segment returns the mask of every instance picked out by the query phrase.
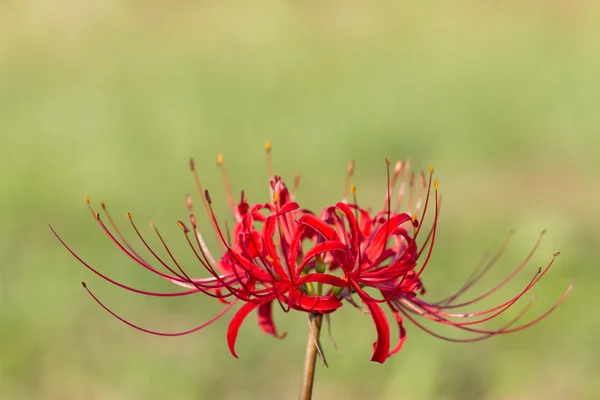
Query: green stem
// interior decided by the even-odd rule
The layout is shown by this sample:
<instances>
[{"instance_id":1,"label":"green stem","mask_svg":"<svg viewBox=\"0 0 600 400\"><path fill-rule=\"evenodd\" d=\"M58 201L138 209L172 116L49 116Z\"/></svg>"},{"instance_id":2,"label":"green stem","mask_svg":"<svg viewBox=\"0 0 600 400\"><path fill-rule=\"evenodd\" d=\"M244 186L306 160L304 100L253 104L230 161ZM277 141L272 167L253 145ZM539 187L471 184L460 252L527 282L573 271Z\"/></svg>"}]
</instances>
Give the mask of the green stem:
<instances>
[{"instance_id":1,"label":"green stem","mask_svg":"<svg viewBox=\"0 0 600 400\"><path fill-rule=\"evenodd\" d=\"M310 327L307 342L302 380L299 398L301 400L310 400L312 397L312 393L316 363L316 359L318 352L318 344L323 317L323 314L313 313L309 313L309 321Z\"/></svg>"}]
</instances>

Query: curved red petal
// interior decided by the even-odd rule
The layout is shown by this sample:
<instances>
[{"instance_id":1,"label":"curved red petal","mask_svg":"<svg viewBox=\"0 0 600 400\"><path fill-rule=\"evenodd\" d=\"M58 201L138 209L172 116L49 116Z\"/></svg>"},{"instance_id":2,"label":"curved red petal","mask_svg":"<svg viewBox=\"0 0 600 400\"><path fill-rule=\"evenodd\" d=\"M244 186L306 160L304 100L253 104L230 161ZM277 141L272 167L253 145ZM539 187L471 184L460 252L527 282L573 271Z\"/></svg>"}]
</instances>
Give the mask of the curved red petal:
<instances>
[{"instance_id":1,"label":"curved red petal","mask_svg":"<svg viewBox=\"0 0 600 400\"><path fill-rule=\"evenodd\" d=\"M397 227L406 222L411 220L411 218L408 214L402 213L404 214L398 214L392 217L381 226L374 236L365 252L366 257L372 262L374 262L380 257L384 250L388 240Z\"/></svg>"},{"instance_id":2,"label":"curved red petal","mask_svg":"<svg viewBox=\"0 0 600 400\"><path fill-rule=\"evenodd\" d=\"M337 235L334 229L323 221L313 215L309 214L304 214L297 222L307 225L323 236L327 240L333 240L337 239Z\"/></svg>"},{"instance_id":3,"label":"curved red petal","mask_svg":"<svg viewBox=\"0 0 600 400\"><path fill-rule=\"evenodd\" d=\"M298 225L289 244L288 252L287 257L287 264L293 268L296 263L297 257L302 248L302 242L304 231L308 228L304 225ZM290 277L292 281L299 275L304 267L305 263L300 264L302 265L295 268L295 272L293 272L294 275Z\"/></svg>"},{"instance_id":4,"label":"curved red petal","mask_svg":"<svg viewBox=\"0 0 600 400\"><path fill-rule=\"evenodd\" d=\"M375 361L380 363L384 363L388 356L390 344L390 330L386 315L380 306L376 303L363 300L363 302L368 308L375 324L377 332L377 339L374 344L374 352L371 361Z\"/></svg>"},{"instance_id":5,"label":"curved red petal","mask_svg":"<svg viewBox=\"0 0 600 400\"><path fill-rule=\"evenodd\" d=\"M232 355L236 358L239 358L235 351L235 345L240 327L250 312L260 305L249 302L243 305L236 313L231 320L228 328L227 335L227 341L229 349Z\"/></svg>"},{"instance_id":6,"label":"curved red petal","mask_svg":"<svg viewBox=\"0 0 600 400\"><path fill-rule=\"evenodd\" d=\"M269 301L259 306L257 311L258 315L258 321L260 329L264 332L275 337L281 339L283 338L288 334L285 332L280 335L277 332L277 330L273 320L272 309L273 301Z\"/></svg>"},{"instance_id":7,"label":"curved red petal","mask_svg":"<svg viewBox=\"0 0 600 400\"><path fill-rule=\"evenodd\" d=\"M295 210L299 209L299 206L297 202L290 202L285 204L284 204L276 215L279 216L283 215Z\"/></svg>"},{"instance_id":8,"label":"curved red petal","mask_svg":"<svg viewBox=\"0 0 600 400\"><path fill-rule=\"evenodd\" d=\"M341 299L334 295L318 296L310 296L299 290L295 289L292 293L292 300L287 300L292 303L291 306L295 309L308 312L315 312L325 314L335 311L343 305Z\"/></svg>"},{"instance_id":9,"label":"curved red petal","mask_svg":"<svg viewBox=\"0 0 600 400\"><path fill-rule=\"evenodd\" d=\"M348 205L341 202L338 202L335 207L339 209L344 213L349 224L349 229L351 236L351 245L353 250L358 249L359 245L360 235L359 226L354 213Z\"/></svg>"},{"instance_id":10,"label":"curved red petal","mask_svg":"<svg viewBox=\"0 0 600 400\"><path fill-rule=\"evenodd\" d=\"M388 357L393 355L399 352L401 349L406 339L406 332L403 326L403 320L399 311L392 310L395 318L397 322L399 330L399 337L396 346L392 349L390 351L388 355Z\"/></svg>"},{"instance_id":11,"label":"curved red petal","mask_svg":"<svg viewBox=\"0 0 600 400\"><path fill-rule=\"evenodd\" d=\"M308 282L315 282L334 286L343 287L348 287L348 282L338 277L331 275L323 273L312 273L302 276L296 283L298 286Z\"/></svg>"},{"instance_id":12,"label":"curved red petal","mask_svg":"<svg viewBox=\"0 0 600 400\"><path fill-rule=\"evenodd\" d=\"M267 217L264 223L262 232L264 243L265 248L267 253L270 258L269 262L271 263L275 272L279 277L283 278L288 276L281 263L278 251L275 243L273 237L275 233L277 217L274 215L270 215L272 216Z\"/></svg>"},{"instance_id":13,"label":"curved red petal","mask_svg":"<svg viewBox=\"0 0 600 400\"><path fill-rule=\"evenodd\" d=\"M347 253L348 251L347 247L342 241L329 240L315 245L306 252L302 261L296 268L296 273L299 274L304 269L305 265L318 255L328 252L335 252L342 253L343 257L342 262L347 261L348 257ZM292 250L290 250L290 254L292 254Z\"/></svg>"}]
</instances>

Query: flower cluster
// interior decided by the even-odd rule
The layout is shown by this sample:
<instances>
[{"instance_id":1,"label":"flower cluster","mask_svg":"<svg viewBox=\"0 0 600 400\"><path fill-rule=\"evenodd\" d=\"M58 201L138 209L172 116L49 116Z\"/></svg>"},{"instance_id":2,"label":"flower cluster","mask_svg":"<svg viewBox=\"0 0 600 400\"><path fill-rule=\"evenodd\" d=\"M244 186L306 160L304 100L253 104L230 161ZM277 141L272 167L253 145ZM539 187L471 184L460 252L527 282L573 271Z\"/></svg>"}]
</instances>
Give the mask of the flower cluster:
<instances>
[{"instance_id":1,"label":"flower cluster","mask_svg":"<svg viewBox=\"0 0 600 400\"><path fill-rule=\"evenodd\" d=\"M140 266L180 287L179 291L162 293L141 290L114 280L93 267L80 257L52 230L68 251L96 275L126 290L150 296L166 297L202 294L220 300L224 305L224 309L207 322L187 331L175 333L156 332L138 326L116 314L102 302L82 283L94 300L119 320L139 330L156 335L177 336L194 332L212 323L238 303L242 303L228 325L227 340L231 353L236 357L235 344L240 326L252 311L257 310L259 326L266 333L282 339L275 325L272 312L274 304L286 312L291 310L328 315L347 303L371 315L377 332L372 361L383 362L401 349L406 337L404 318L423 330L442 339L460 342L471 342L523 329L545 318L569 294L572 284L553 307L530 322L517 324L529 306L522 310L507 324L497 329L483 328L482 324L504 313L536 285L553 264L556 254L545 268L541 268L517 295L493 307L477 312L461 313L456 310L479 302L497 291L524 269L540 240L525 260L504 280L488 291L470 300L459 301L492 267L508 243L508 239L494 258L486 264L482 263L456 293L442 301L430 302L422 299L425 292L421 276L429 262L435 242L440 205L437 180L433 180L433 167L428 175L411 173L409 163L397 162L391 171L390 161L386 159L388 180L382 209L374 213L359 206L356 200L356 187L350 182L354 172L354 163L350 161L342 200L317 213L300 207L294 198L300 181L296 178L291 192L279 176L274 175L270 159L271 144L266 145L270 183L268 202L251 204L242 191L239 202L234 201L221 154L216 163L221 168L229 205L235 224L231 232L217 222L209 192L204 190L192 159L190 164L203 205L221 248L221 255L216 257L210 252L198 223L192 197L188 195L186 201L190 223L177 222L191 250L209 275L204 278L192 278L187 274L166 244L156 227L152 225L170 260L161 258L140 232L129 213L127 217L142 246L152 255L152 261L142 257L124 237L105 205L101 203L103 217L86 201L99 226L116 246ZM459 339L442 336L419 322L417 316L467 332L471 336ZM399 330L399 337L392 348L389 321L382 305L387 305ZM430 229L424 229L422 223L429 214Z\"/></svg>"}]
</instances>

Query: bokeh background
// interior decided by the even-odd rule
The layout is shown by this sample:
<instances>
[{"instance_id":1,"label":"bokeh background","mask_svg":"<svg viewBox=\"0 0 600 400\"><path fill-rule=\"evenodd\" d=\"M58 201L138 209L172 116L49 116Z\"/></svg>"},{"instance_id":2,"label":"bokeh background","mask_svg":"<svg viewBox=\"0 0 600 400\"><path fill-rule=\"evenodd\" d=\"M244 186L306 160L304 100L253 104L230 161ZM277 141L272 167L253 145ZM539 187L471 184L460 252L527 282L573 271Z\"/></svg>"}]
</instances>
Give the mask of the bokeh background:
<instances>
[{"instance_id":1,"label":"bokeh background","mask_svg":"<svg viewBox=\"0 0 600 400\"><path fill-rule=\"evenodd\" d=\"M175 339L152 337L124 326L97 306L79 285L83 279L107 304L126 317L149 328L175 331L203 322L221 308L207 298L157 299L128 294L91 274L62 248L47 226L50 222L77 252L97 268L128 283L150 289L170 288L125 258L100 231L82 199L88 195L97 207L102 199L126 228L125 211L130 211L155 244L146 221L154 220L191 273L202 271L187 251L174 221L186 219L184 195L195 190L187 159L194 155L205 186L210 189L220 216L228 215L215 156L223 152L235 193L243 188L253 202L267 200L264 142L272 139L275 169L289 180L297 171L303 175L299 201L316 209L340 199L348 159L356 159L359 202L379 206L385 186L384 158L410 159L417 169L435 165L444 202L436 248L425 276L429 299L444 298L460 285L486 250L497 250L509 230L516 228L515 239L494 271L474 293L490 288L525 257L542 229L549 229L531 264L495 300L514 295L557 249L563 252L536 292L537 299L527 319L553 305L575 276L578 280L571 296L550 318L523 332L469 345L442 342L407 324L409 338L402 352L382 365L369 362L375 331L370 318L347 306L333 315L332 332L343 354L339 357L325 335L324 344L331 368L318 368L315 395L316 399L600 399L600 347L598 245L600 234L600 112L600 12L593 1L419 2L255 2L3 0L0 11L0 399L294 399L297 395L307 328L304 315L277 313L277 323L289 336L280 342L261 333L251 317L240 331L237 361L227 351L225 334L230 314L197 334Z\"/></svg>"}]
</instances>

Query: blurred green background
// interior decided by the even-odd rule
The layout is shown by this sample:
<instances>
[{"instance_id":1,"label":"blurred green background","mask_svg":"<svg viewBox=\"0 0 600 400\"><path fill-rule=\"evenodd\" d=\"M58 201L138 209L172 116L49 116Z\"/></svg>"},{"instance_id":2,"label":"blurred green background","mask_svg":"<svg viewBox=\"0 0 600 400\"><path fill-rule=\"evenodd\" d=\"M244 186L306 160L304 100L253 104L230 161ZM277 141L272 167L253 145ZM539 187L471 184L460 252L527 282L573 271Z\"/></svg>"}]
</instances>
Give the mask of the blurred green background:
<instances>
[{"instance_id":1,"label":"blurred green background","mask_svg":"<svg viewBox=\"0 0 600 400\"><path fill-rule=\"evenodd\" d=\"M557 249L563 253L537 290L537 301L526 318L532 318L555 302L574 276L578 278L574 292L550 318L523 332L468 345L441 342L407 323L408 339L402 352L382 365L369 362L375 331L371 319L347 305L333 315L332 332L343 354L339 357L325 335L324 344L331 368L317 370L315 399L600 399L600 324L596 307L600 300L598 264L600 151L600 10L591 1L425 2L415 6L396 2L251 2L131 1L3 0L0 5L0 399L296 399L307 331L305 315L276 313L277 323L289 336L280 342L261 333L251 317L240 331L237 361L228 352L224 335L232 313L197 334L173 339L148 336L122 325L96 305L79 285L82 279L114 310L145 327L174 331L202 323L221 308L207 298L157 299L126 293L91 274L62 248L47 227L50 222L80 255L107 274L145 289L170 289L169 284L150 275L123 256L100 231L82 200L87 194L97 207L102 199L126 228L125 211L131 211L146 235L157 245L146 221L154 220L192 274L203 272L186 249L175 221L187 217L183 195L195 190L187 159L194 156L205 186L210 189L220 217L228 215L215 157L223 151L235 193L243 188L253 202L267 200L267 177L263 145L270 138L277 172L290 179L296 171L302 174L299 202L316 209L340 199L348 159L357 160L356 183L361 204L380 206L385 183L384 157L410 159L418 169L435 165L444 202L435 253L424 277L429 299L443 298L458 288L485 250L497 250L509 229L516 228L515 240L494 271L472 294L489 289L523 259L544 227L549 230L530 267L493 300L514 295ZM496 326L512 319L506 314Z\"/></svg>"}]
</instances>

